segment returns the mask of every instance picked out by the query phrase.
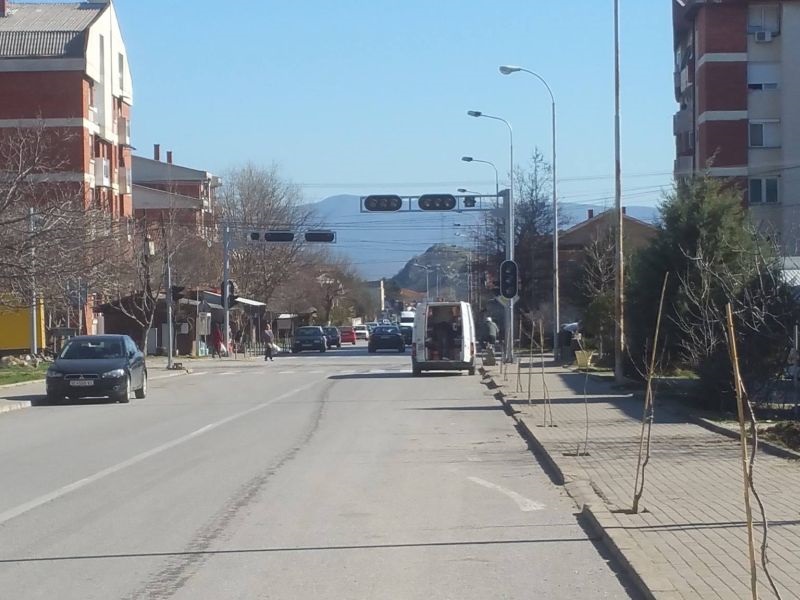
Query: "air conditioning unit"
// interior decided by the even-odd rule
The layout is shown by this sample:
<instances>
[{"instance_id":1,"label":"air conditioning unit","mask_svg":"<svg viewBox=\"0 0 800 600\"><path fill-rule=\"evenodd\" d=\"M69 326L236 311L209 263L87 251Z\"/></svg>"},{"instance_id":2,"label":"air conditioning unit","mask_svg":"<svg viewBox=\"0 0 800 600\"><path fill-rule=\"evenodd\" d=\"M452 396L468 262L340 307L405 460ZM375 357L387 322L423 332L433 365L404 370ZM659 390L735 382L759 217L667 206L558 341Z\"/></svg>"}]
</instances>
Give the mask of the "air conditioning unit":
<instances>
[{"instance_id":1,"label":"air conditioning unit","mask_svg":"<svg viewBox=\"0 0 800 600\"><path fill-rule=\"evenodd\" d=\"M770 43L773 39L773 33L770 31L759 31L755 33L755 41L759 43Z\"/></svg>"}]
</instances>

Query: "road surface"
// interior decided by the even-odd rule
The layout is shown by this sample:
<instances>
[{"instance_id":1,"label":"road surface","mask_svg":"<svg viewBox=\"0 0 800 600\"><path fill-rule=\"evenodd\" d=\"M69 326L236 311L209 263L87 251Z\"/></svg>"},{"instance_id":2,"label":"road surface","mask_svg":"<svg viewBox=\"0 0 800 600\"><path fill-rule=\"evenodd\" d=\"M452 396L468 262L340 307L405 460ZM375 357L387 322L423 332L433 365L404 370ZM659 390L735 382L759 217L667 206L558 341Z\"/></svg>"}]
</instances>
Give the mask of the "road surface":
<instances>
[{"instance_id":1,"label":"road surface","mask_svg":"<svg viewBox=\"0 0 800 600\"><path fill-rule=\"evenodd\" d=\"M543 472L498 405L474 376L448 375L410 376L410 358L396 353L369 355L361 342L357 347L260 361L198 361L194 374L151 381L148 398L125 405L83 402L64 406L37 406L0 415L0 597L16 599L344 599L633 598L602 549L577 522L572 504ZM2 396L30 395L36 386L0 390Z\"/></svg>"}]
</instances>

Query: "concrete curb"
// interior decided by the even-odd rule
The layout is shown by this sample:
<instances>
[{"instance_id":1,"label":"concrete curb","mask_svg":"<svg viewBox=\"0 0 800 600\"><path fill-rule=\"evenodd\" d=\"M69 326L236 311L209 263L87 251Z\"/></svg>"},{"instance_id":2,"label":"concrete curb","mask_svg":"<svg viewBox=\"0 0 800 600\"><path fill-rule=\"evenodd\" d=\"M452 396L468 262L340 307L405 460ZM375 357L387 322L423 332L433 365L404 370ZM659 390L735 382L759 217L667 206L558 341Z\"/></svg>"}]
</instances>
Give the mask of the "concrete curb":
<instances>
[{"instance_id":1,"label":"concrete curb","mask_svg":"<svg viewBox=\"0 0 800 600\"><path fill-rule=\"evenodd\" d=\"M4 413L11 412L17 410L31 407L31 401L2 401L2 404L0 404L0 413Z\"/></svg>"},{"instance_id":2,"label":"concrete curb","mask_svg":"<svg viewBox=\"0 0 800 600\"><path fill-rule=\"evenodd\" d=\"M669 580L660 573L657 567L638 546L628 532L621 528L613 514L607 507L592 486L590 480L576 479L564 473L557 461L537 438L524 419L518 415L502 390L490 373L481 366L480 370L483 384L494 388L494 395L502 404L505 410L514 420L523 438L528 442L534 453L550 470L557 485L561 485L580 511L587 524L600 539L636 588L646 600L670 600L682 598Z\"/></svg>"},{"instance_id":3,"label":"concrete curb","mask_svg":"<svg viewBox=\"0 0 800 600\"><path fill-rule=\"evenodd\" d=\"M689 414L685 415L690 422L708 430L738 441L740 438L740 433L736 431L708 419ZM758 444L758 448L764 452L778 457L795 460L800 460L800 453L780 446L765 440L759 439Z\"/></svg>"}]
</instances>

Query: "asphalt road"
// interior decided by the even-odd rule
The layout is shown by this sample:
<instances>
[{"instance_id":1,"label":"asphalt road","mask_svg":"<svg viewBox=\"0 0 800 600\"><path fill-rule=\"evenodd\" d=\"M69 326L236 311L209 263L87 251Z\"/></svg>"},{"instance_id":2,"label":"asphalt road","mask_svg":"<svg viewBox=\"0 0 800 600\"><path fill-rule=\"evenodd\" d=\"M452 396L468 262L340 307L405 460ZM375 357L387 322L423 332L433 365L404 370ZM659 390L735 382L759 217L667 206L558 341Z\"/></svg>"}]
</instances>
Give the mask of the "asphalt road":
<instances>
[{"instance_id":1,"label":"asphalt road","mask_svg":"<svg viewBox=\"0 0 800 600\"><path fill-rule=\"evenodd\" d=\"M448 374L411 378L409 356L392 353L370 355L360 346L264 361L204 361L192 375L151 381L149 397L126 405L94 403L34 407L0 415L0 598L100 600L118 599L430 599L547 598L588 599L632 597L599 546L577 522L571 502L549 481L496 402L475 377ZM22 388L1 393L7 397L32 393Z\"/></svg>"}]
</instances>

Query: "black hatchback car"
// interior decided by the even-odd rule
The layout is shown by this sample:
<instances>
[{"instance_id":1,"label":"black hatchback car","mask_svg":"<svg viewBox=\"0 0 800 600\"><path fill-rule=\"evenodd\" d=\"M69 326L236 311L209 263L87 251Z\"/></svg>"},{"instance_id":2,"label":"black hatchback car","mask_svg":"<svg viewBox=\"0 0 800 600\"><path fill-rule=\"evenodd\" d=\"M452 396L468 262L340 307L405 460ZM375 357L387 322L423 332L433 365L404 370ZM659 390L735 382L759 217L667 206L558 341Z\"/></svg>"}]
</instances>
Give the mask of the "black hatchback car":
<instances>
[{"instance_id":1,"label":"black hatchback car","mask_svg":"<svg viewBox=\"0 0 800 600\"><path fill-rule=\"evenodd\" d=\"M323 329L326 339L328 348L335 347L341 349L341 337L339 329L336 327L330 326L328 327L324 327Z\"/></svg>"},{"instance_id":2,"label":"black hatchback car","mask_svg":"<svg viewBox=\"0 0 800 600\"><path fill-rule=\"evenodd\" d=\"M132 391L138 399L145 398L147 390L147 370L144 356L130 337L125 335L100 335L98 336L79 336L70 338L47 372L46 377L47 401L55 403L66 397L73 399L96 397L106 397L115 402L128 403Z\"/></svg>"},{"instance_id":3,"label":"black hatchback car","mask_svg":"<svg viewBox=\"0 0 800 600\"><path fill-rule=\"evenodd\" d=\"M326 337L322 327L318 326L306 326L298 328L295 332L294 339L292 346L292 353L296 354L304 350L317 350L320 352L325 352L328 346Z\"/></svg>"},{"instance_id":4,"label":"black hatchback car","mask_svg":"<svg viewBox=\"0 0 800 600\"><path fill-rule=\"evenodd\" d=\"M373 353L380 349L387 349L394 350L401 353L405 351L405 341L402 334L398 328L394 326L379 326L374 329L369 341L368 348L368 352Z\"/></svg>"}]
</instances>

